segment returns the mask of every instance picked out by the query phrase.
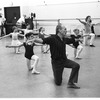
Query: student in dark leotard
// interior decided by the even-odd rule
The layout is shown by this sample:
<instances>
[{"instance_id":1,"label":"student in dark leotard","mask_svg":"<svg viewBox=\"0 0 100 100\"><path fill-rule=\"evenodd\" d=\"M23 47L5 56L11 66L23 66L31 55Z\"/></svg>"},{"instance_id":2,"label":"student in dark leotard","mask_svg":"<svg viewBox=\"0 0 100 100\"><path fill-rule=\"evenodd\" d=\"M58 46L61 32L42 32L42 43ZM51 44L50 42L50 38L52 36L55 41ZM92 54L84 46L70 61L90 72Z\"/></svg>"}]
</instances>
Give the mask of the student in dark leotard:
<instances>
[{"instance_id":1,"label":"student in dark leotard","mask_svg":"<svg viewBox=\"0 0 100 100\"><path fill-rule=\"evenodd\" d=\"M30 32L25 35L26 39L26 42L22 43L24 44L19 46L24 46L25 48L25 56L27 64L27 66L30 72L32 70L33 75L34 74L38 74L41 72L36 71L36 67L37 67L39 61L39 57L35 55L33 49L36 44L32 41L31 41L34 37L33 33L31 32ZM31 60L35 60L34 61L33 65L31 65Z\"/></svg>"},{"instance_id":2,"label":"student in dark leotard","mask_svg":"<svg viewBox=\"0 0 100 100\"><path fill-rule=\"evenodd\" d=\"M82 44L81 46L82 42L80 39L83 37L79 34L79 29L75 29L73 30L74 34L72 35L71 36L72 40L73 39L74 53L74 57L77 59L79 59L79 56L83 49Z\"/></svg>"}]
</instances>

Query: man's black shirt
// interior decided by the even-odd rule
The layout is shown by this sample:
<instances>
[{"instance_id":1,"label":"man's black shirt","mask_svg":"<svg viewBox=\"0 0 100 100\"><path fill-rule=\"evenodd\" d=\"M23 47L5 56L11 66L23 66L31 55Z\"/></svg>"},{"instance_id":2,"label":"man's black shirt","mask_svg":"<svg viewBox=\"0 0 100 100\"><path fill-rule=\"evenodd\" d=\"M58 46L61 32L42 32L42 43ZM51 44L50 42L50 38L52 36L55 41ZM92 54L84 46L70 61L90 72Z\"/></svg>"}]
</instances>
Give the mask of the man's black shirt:
<instances>
[{"instance_id":1,"label":"man's black shirt","mask_svg":"<svg viewBox=\"0 0 100 100\"><path fill-rule=\"evenodd\" d=\"M63 38L63 39L62 41L58 35L54 35L43 39L43 44L49 44L50 45L50 49L51 55L52 60L66 60L67 59L66 54L66 44L72 44L73 40L68 38Z\"/></svg>"}]
</instances>

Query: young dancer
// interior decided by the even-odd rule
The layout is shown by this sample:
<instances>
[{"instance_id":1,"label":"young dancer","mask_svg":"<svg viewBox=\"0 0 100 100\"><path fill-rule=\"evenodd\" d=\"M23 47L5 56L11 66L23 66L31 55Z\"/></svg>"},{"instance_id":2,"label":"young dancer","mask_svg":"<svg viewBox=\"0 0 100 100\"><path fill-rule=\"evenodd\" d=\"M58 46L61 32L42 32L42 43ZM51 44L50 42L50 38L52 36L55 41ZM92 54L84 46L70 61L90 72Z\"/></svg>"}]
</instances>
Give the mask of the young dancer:
<instances>
[{"instance_id":1,"label":"young dancer","mask_svg":"<svg viewBox=\"0 0 100 100\"><path fill-rule=\"evenodd\" d=\"M36 67L37 67L39 61L39 57L35 55L33 49L36 44L31 40L35 37L34 36L32 32L30 32L26 34L25 33L26 41L23 41L25 42L21 45L19 45L19 47L24 46L25 48L25 56L28 69L30 72L32 69L32 73L35 74L40 74L40 72L36 71ZM35 61L34 62L33 65L31 65L31 60Z\"/></svg>"},{"instance_id":2,"label":"young dancer","mask_svg":"<svg viewBox=\"0 0 100 100\"><path fill-rule=\"evenodd\" d=\"M5 38L9 36L13 36L12 37L11 45L6 45L6 47L13 48L14 48L14 52L16 53L20 53L20 47L16 47L21 44L23 44L18 40L18 36L24 36L18 32L18 28L15 26L12 27L13 31L13 32L0 38L1 39Z\"/></svg>"},{"instance_id":3,"label":"young dancer","mask_svg":"<svg viewBox=\"0 0 100 100\"><path fill-rule=\"evenodd\" d=\"M82 37L79 33L79 29L75 29L73 30L74 34L72 35L71 36L72 40L73 39L74 53L74 57L77 59L80 59L79 56L83 49L83 46L81 45L82 43L81 39Z\"/></svg>"},{"instance_id":4,"label":"young dancer","mask_svg":"<svg viewBox=\"0 0 100 100\"><path fill-rule=\"evenodd\" d=\"M88 36L86 37L84 37L84 45L88 45L87 41L88 39L88 37L90 36L91 37L90 40L90 44L89 42L90 47L96 47L92 44L94 43L95 35L96 34L91 33L91 27L92 23L91 25L92 19L91 21L91 16L87 16L85 19L85 22L80 20L81 19L76 19L78 20L83 24L85 29L85 33L83 34L87 34L90 35Z\"/></svg>"}]
</instances>

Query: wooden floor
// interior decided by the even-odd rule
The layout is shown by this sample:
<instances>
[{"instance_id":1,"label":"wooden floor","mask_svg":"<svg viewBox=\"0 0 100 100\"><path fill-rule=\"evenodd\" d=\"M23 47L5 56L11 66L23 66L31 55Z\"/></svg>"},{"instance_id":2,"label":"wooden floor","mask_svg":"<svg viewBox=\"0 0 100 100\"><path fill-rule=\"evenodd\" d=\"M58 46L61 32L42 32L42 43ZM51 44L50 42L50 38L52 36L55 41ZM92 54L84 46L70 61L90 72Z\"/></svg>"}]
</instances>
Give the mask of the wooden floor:
<instances>
[{"instance_id":1,"label":"wooden floor","mask_svg":"<svg viewBox=\"0 0 100 100\"><path fill-rule=\"evenodd\" d=\"M5 39L0 40L0 98L74 98L72 97L76 98L95 97L100 97L100 38L96 38L95 45L97 47L92 48L92 47L85 46L81 55L82 59L80 60L75 60L73 57L73 48L67 46L67 50L69 54L68 58L69 58L76 61L77 62L81 65L79 76L79 80L78 85L82 88L80 89L71 89L67 88L67 84L68 80L71 70L69 69L65 69L63 75L63 81L61 86L57 86L54 84L53 77L52 69L50 59L50 53L46 54L42 54L41 51L40 47L35 47L34 50L36 55L39 56L40 59L37 70L41 72L40 75L34 75L29 72L26 65L26 61L24 57L24 49L22 46L21 50L21 54L14 54L14 52L13 48L6 48L5 45L9 43L12 40L9 38Z\"/></svg>"}]
</instances>

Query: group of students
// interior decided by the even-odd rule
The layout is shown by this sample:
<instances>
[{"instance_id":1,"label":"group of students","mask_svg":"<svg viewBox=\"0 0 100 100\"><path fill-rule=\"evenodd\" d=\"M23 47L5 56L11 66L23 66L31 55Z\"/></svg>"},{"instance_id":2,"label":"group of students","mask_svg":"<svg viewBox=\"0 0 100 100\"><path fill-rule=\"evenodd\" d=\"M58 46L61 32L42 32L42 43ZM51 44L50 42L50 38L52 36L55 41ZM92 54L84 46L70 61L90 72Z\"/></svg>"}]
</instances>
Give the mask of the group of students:
<instances>
[{"instance_id":1,"label":"group of students","mask_svg":"<svg viewBox=\"0 0 100 100\"><path fill-rule=\"evenodd\" d=\"M22 46L26 47L25 48L25 56L27 64L28 70L35 74L41 74L36 69L37 66L39 61L39 57L35 55L33 49L35 45L42 46L45 44L49 45L50 46L51 60L52 67L54 78L55 84L57 85L61 85L62 81L62 76L64 68L71 68L72 70L68 83L68 88L73 88L77 89L81 88L74 83L77 83L78 81L78 75L80 67L81 66L77 63L67 58L66 53L66 44L71 46L74 47L74 57L77 59L79 59L79 56L83 48L81 45L82 43L81 38L83 37L90 36L90 34L80 35L79 29L74 29L73 31L75 34L68 36L67 35L67 30L65 26L61 24L60 24L56 26L56 33L55 35L51 35L45 38L45 37L40 34L40 38L36 38L34 35L34 30L29 30L29 28L28 24L26 29L24 29L24 35L20 34L19 31L23 30L21 29L20 29L15 26L13 28L14 31L8 35L1 37L0 39L4 38L8 36L12 35L12 40L11 45L6 46L9 47L14 47L16 53L20 53L19 52L19 48ZM18 34L19 35L24 37L24 41L23 43L19 42L18 38ZM40 28L39 31L40 33L42 29L42 33L44 30L43 28ZM34 62L31 66L31 60L34 60ZM16 48L18 48L18 51L16 52ZM36 43L40 43L41 44L36 44ZM87 24L85 23L84 23L85 25ZM79 21L81 22L80 19ZM26 30L26 34L25 32Z\"/></svg>"},{"instance_id":2,"label":"group of students","mask_svg":"<svg viewBox=\"0 0 100 100\"><path fill-rule=\"evenodd\" d=\"M41 73L37 71L36 72L37 63L38 65L39 57L35 55L34 56L34 52L33 49L34 45L39 45L32 42L29 42L27 41L34 37L33 32L34 31L29 29L30 25L28 24L26 29L21 29L16 26L14 26L12 27L13 31L13 32L9 34L2 37L0 37L0 39L7 38L5 37L11 36L12 38L11 44L10 45L6 45L7 48L14 48L14 52L16 53L20 53L20 47L23 46L25 47L25 56L27 59L26 58L27 66L29 71L32 70L32 73L37 74ZM22 43L19 41L18 36L20 36L24 37L24 42ZM31 60L34 60L34 63L31 67ZM20 33L20 31L24 31L24 35Z\"/></svg>"}]
</instances>

